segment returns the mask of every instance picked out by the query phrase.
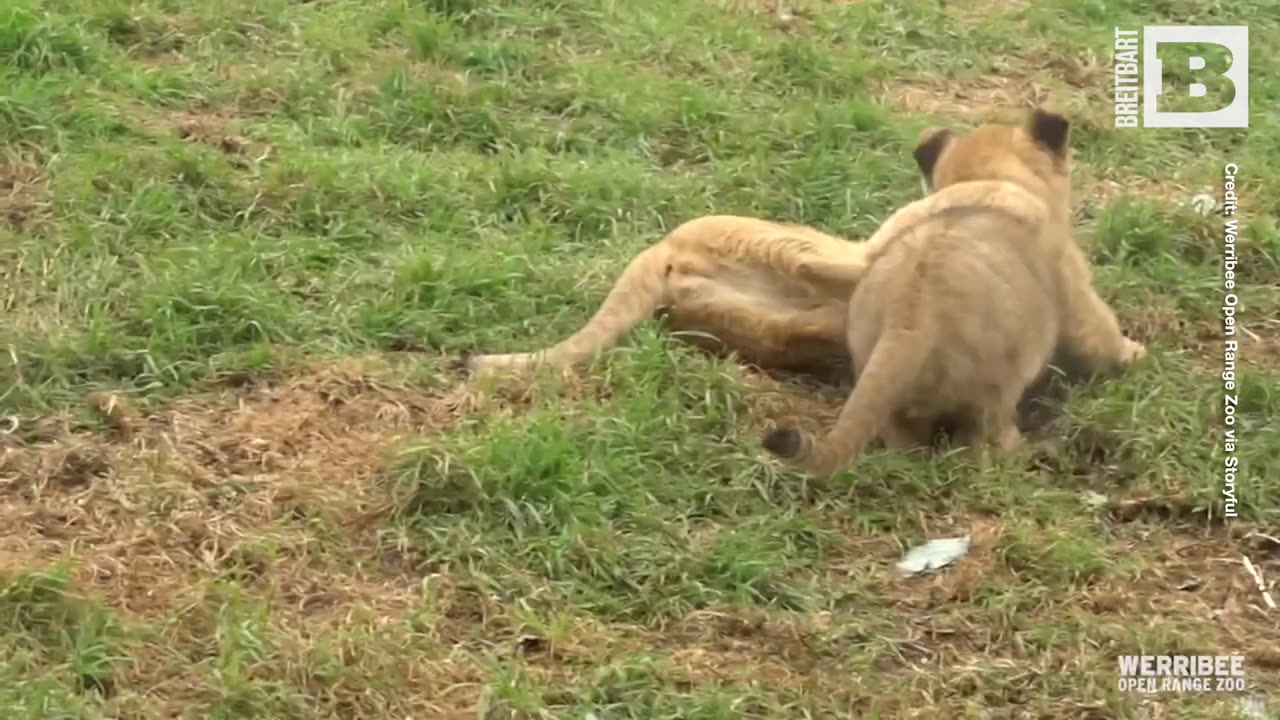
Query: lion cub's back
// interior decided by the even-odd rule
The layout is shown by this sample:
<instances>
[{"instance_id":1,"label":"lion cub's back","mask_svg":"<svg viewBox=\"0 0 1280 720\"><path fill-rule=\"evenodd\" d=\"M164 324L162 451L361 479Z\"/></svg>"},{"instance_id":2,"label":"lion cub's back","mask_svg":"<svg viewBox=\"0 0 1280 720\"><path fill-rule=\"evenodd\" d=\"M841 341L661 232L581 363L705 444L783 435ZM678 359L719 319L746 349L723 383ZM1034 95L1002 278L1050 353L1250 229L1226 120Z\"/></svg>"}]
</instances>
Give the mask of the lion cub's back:
<instances>
[{"instance_id":1,"label":"lion cub's back","mask_svg":"<svg viewBox=\"0 0 1280 720\"><path fill-rule=\"evenodd\" d=\"M919 377L915 403L952 405L946 398L955 396L955 403L964 404L967 394L987 395L995 392L1012 377L1024 376L1030 366L1044 367L1055 344L1058 323L1053 291L1051 254L1043 252L1037 233L1045 231L1045 224L1026 223L1026 216L1003 212L1000 208L978 207L940 213L914 229L872 266L850 300L851 348L857 367L863 367L880 336L889 328L916 329L931 348Z\"/></svg>"}]
</instances>

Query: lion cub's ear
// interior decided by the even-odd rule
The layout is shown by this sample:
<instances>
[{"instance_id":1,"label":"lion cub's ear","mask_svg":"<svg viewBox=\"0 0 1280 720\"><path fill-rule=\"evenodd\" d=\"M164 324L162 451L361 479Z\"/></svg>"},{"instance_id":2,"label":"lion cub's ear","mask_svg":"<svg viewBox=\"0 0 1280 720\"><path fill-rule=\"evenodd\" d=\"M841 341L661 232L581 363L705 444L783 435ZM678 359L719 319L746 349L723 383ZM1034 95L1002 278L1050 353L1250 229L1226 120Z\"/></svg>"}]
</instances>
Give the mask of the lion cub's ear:
<instances>
[{"instance_id":1,"label":"lion cub's ear","mask_svg":"<svg viewBox=\"0 0 1280 720\"><path fill-rule=\"evenodd\" d=\"M928 185L932 186L932 177L934 168L942 152L954 136L950 130L939 128L927 128L920 134L918 142L913 154L920 171Z\"/></svg>"},{"instance_id":2,"label":"lion cub's ear","mask_svg":"<svg viewBox=\"0 0 1280 720\"><path fill-rule=\"evenodd\" d=\"M1035 141L1060 157L1065 154L1066 150L1070 126L1069 121L1063 115L1043 110L1037 109L1031 114L1028 130Z\"/></svg>"}]
</instances>

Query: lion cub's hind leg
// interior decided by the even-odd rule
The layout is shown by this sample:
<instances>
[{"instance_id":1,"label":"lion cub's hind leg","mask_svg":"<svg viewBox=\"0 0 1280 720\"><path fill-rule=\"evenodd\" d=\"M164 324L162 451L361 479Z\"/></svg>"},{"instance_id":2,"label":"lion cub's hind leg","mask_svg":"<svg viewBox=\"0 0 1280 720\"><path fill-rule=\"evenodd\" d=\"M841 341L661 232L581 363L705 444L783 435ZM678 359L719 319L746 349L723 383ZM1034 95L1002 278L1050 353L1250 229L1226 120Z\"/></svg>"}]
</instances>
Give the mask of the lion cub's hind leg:
<instances>
[{"instance_id":1,"label":"lion cub's hind leg","mask_svg":"<svg viewBox=\"0 0 1280 720\"><path fill-rule=\"evenodd\" d=\"M798 310L770 303L770 298L748 295L716 281L703 278L703 287L696 297L684 297L676 290L677 300L669 310L668 321L676 338L707 351L722 356L735 355L742 361L764 368L819 372L832 366L847 365L847 350L841 342L844 319L842 309L820 305Z\"/></svg>"},{"instance_id":2,"label":"lion cub's hind leg","mask_svg":"<svg viewBox=\"0 0 1280 720\"><path fill-rule=\"evenodd\" d=\"M879 432L880 438L887 450L906 451L929 447L932 443L935 428L933 423L912 418L903 417L900 413L895 412L890 414L881 427Z\"/></svg>"},{"instance_id":3,"label":"lion cub's hind leg","mask_svg":"<svg viewBox=\"0 0 1280 720\"><path fill-rule=\"evenodd\" d=\"M972 409L953 431L953 445L964 448L970 458L986 466L994 459L1015 453L1025 445L1025 440L1017 425L1021 384L1012 384L997 395L988 399L984 405Z\"/></svg>"}]
</instances>

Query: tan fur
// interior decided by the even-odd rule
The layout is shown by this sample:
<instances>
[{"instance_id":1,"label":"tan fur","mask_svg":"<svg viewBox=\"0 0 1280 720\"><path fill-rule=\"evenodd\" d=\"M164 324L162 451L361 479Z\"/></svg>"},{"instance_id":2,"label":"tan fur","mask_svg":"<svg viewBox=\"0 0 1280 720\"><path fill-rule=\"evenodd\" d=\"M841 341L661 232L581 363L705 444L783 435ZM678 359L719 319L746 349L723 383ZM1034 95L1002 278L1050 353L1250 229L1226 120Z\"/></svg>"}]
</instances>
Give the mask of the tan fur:
<instances>
[{"instance_id":1,"label":"tan fur","mask_svg":"<svg viewBox=\"0 0 1280 720\"><path fill-rule=\"evenodd\" d=\"M852 243L811 228L746 217L717 215L698 218L680 225L629 263L594 316L576 333L556 345L535 352L472 356L464 360L467 369L477 374L506 369L524 370L536 366L568 367L581 364L619 343L636 325L663 310L672 329L687 335L687 341L710 350L736 354L745 361L768 367L805 369L822 367L847 354L844 345L845 309L848 297L865 268L872 244Z\"/></svg>"},{"instance_id":2,"label":"tan fur","mask_svg":"<svg viewBox=\"0 0 1280 720\"><path fill-rule=\"evenodd\" d=\"M965 190L952 195L922 199L898 209L865 242L851 242L808 227L739 216L705 216L682 224L629 263L594 316L576 333L552 347L528 353L475 355L462 359L466 370L478 374L543 366L566 368L586 362L615 345L639 323L663 311L671 327L692 344L714 352L733 353L744 361L771 368L818 371L848 363L846 316L848 300L867 267L895 237L941 208L976 201Z\"/></svg>"},{"instance_id":3,"label":"tan fur","mask_svg":"<svg viewBox=\"0 0 1280 720\"><path fill-rule=\"evenodd\" d=\"M1143 347L1121 335L1115 316L1093 289L1087 259L1072 238L1070 227L1070 164L1066 118L1036 110L1025 127L988 125L959 136L943 130L924 134L914 154L933 194L914 204L928 215L879 249L850 298L847 338L858 381L834 427L820 441L788 427L771 432L763 443L770 452L814 474L829 475L860 456L872 440L880 436L890 448L925 445L938 425L954 426L957 441L979 452L989 444L1004 452L1022 444L1016 424L1018 401L1058 350L1069 353L1097 369L1128 363L1145 354Z\"/></svg>"}]
</instances>

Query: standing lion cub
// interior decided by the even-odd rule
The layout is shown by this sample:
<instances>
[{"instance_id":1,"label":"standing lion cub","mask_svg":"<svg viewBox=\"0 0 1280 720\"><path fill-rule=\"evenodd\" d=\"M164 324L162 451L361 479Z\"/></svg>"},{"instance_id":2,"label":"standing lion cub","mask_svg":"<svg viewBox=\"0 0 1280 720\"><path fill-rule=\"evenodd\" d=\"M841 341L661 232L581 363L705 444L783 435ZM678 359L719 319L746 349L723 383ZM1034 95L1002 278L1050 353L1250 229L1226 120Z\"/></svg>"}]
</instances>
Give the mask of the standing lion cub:
<instances>
[{"instance_id":1,"label":"standing lion cub","mask_svg":"<svg viewBox=\"0 0 1280 720\"><path fill-rule=\"evenodd\" d=\"M877 436L893 449L926 445L939 424L953 427L956 441L976 451L990 444L1005 452L1023 443L1015 421L1018 401L1057 351L1066 351L1096 370L1125 365L1145 355L1144 347L1122 335L1114 314L1093 290L1089 263L1071 235L1069 121L1057 114L1036 110L1024 126L985 125L962 135L946 130L926 131L913 154L932 194L912 205L912 223L878 246L849 301L846 339L858 380L834 427L821 440L787 427L771 431L763 441L768 451L813 474L831 474L858 457Z\"/></svg>"}]
</instances>

